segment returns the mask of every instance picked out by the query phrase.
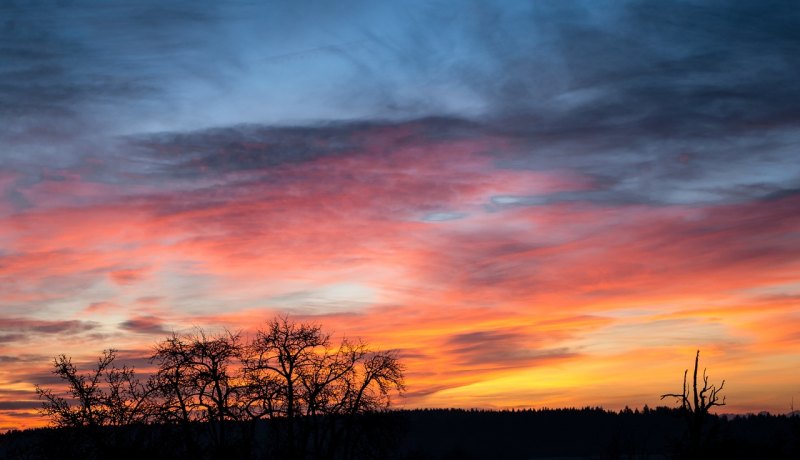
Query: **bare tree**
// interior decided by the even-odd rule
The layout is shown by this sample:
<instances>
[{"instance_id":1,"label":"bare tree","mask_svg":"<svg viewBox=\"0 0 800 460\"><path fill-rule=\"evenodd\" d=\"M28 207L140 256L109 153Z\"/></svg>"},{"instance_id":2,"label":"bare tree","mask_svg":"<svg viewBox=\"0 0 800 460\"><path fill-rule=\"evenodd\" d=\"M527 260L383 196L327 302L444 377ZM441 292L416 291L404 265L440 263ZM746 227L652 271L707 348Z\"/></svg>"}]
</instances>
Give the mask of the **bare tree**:
<instances>
[{"instance_id":1,"label":"bare tree","mask_svg":"<svg viewBox=\"0 0 800 460\"><path fill-rule=\"evenodd\" d=\"M296 323L283 316L269 321L264 329L257 332L250 348L251 358L247 361L248 375L258 382L275 382L274 387L277 391L272 394L270 403L273 416L284 416L286 423L286 434L287 454L290 459L296 458L295 419L300 411L300 403L297 390L302 374L314 365L319 353L324 353L324 349L329 346L330 336L323 333L319 325L307 323Z\"/></svg>"},{"instance_id":2,"label":"bare tree","mask_svg":"<svg viewBox=\"0 0 800 460\"><path fill-rule=\"evenodd\" d=\"M403 373L404 368L397 358L396 351L384 351L374 352L367 350L354 366L351 373L347 374L338 386L343 389L338 397L341 401L340 406L346 415L338 433L334 432L331 437L340 440L342 453L342 458L360 458L357 448L367 441L364 437L368 435L363 426L358 428L357 423L364 421L357 416L367 413L382 411L390 407L392 393L402 393L405 389Z\"/></svg>"},{"instance_id":3,"label":"bare tree","mask_svg":"<svg viewBox=\"0 0 800 460\"><path fill-rule=\"evenodd\" d=\"M71 358L62 354L53 359L53 372L66 385L60 389L43 388L37 385L36 391L42 401L41 414L47 416L55 427L68 429L61 433L70 440L64 442L65 455L70 454L85 458L108 458L119 454L118 447L136 445L134 431L124 433L119 430L108 430L104 428L146 423L152 419L153 407L151 396L155 390L150 380L142 384L136 376L133 368L126 366L118 367L115 363L118 351L111 349L103 352L92 369L82 372L73 363Z\"/></svg>"},{"instance_id":4,"label":"bare tree","mask_svg":"<svg viewBox=\"0 0 800 460\"><path fill-rule=\"evenodd\" d=\"M207 422L210 431L211 439L218 453L222 454L228 443L225 420L238 419L237 405L241 379L238 373L241 366L239 360L241 355L240 334L227 331L221 334L209 335L200 329L192 333L183 335L174 334L157 345L150 360L159 366L155 377L161 397L161 416L164 421L178 421L184 428L187 443L191 446L189 423L193 421Z\"/></svg>"},{"instance_id":5,"label":"bare tree","mask_svg":"<svg viewBox=\"0 0 800 460\"><path fill-rule=\"evenodd\" d=\"M118 351L110 349L103 352L93 369L82 374L73 363L71 358L63 354L54 358L52 372L66 384L66 391L61 393L36 386L36 391L43 403L40 413L48 417L56 427L77 427L116 426L149 421L152 413L149 397L153 391L151 384L138 381L133 368L127 366L117 367L114 363Z\"/></svg>"},{"instance_id":6,"label":"bare tree","mask_svg":"<svg viewBox=\"0 0 800 460\"><path fill-rule=\"evenodd\" d=\"M724 387L726 380L722 381L719 387L713 384L709 385L709 378L707 374L707 369L704 368L702 376L702 387L699 387L698 380L699 356L699 349L696 354L692 382L687 381L689 368L684 371L683 387L682 394L670 393L661 395L661 399L674 398L680 403L680 408L686 417L689 430L689 435L691 455L698 455L702 447L703 426L710 411L713 407L726 405L725 396L720 401L720 394Z\"/></svg>"},{"instance_id":7,"label":"bare tree","mask_svg":"<svg viewBox=\"0 0 800 460\"><path fill-rule=\"evenodd\" d=\"M246 374L253 387L266 391L261 395L260 406L279 422L286 422L286 454L290 459L305 456L304 451L309 449L319 458L323 450L330 451L338 441L343 444L342 431L348 425L352 433L352 416L369 411L383 410L389 406L391 392L403 392L403 369L394 352L372 352L364 342L344 339L334 347L329 333L324 333L320 325L309 323L297 323L285 316L271 320L263 330L258 331L248 351ZM342 416L349 416L348 420L342 421Z\"/></svg>"}]
</instances>

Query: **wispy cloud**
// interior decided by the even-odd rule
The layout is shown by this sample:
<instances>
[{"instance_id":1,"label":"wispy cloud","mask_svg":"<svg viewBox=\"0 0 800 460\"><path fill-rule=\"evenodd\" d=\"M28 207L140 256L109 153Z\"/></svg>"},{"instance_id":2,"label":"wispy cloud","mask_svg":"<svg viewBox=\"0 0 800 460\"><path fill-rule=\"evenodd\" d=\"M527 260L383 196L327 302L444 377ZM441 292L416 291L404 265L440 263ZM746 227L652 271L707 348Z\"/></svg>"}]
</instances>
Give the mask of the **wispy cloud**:
<instances>
[{"instance_id":1,"label":"wispy cloud","mask_svg":"<svg viewBox=\"0 0 800 460\"><path fill-rule=\"evenodd\" d=\"M129 332L145 334L154 334L162 336L166 336L170 331L164 326L164 322L159 318L150 316L143 316L130 319L120 323L119 327Z\"/></svg>"}]
</instances>

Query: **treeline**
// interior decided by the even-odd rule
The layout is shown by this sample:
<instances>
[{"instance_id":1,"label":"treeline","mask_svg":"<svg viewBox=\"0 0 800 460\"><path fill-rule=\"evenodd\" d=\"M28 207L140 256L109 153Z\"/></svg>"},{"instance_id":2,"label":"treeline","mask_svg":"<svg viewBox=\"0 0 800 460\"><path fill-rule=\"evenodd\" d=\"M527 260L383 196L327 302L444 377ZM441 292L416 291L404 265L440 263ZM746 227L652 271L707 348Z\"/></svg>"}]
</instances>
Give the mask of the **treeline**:
<instances>
[{"instance_id":1,"label":"treeline","mask_svg":"<svg viewBox=\"0 0 800 460\"><path fill-rule=\"evenodd\" d=\"M353 458L396 460L487 460L555 458L620 460L701 458L707 460L800 459L800 417L766 414L731 417L710 416L707 426L708 448L700 457L691 452L683 410L679 408L646 408L609 411L599 408L522 410L508 411L441 409L396 410L355 415L355 423L370 442L362 445ZM105 458L155 460L192 458L180 453L179 430L174 424L105 427L100 430L108 439L120 443L116 454ZM65 455L76 450L72 443L84 442L77 432L66 429L39 429L0 435L0 458L36 460L83 457ZM287 457L266 450L271 421L262 419L254 427L259 436L252 458L283 459ZM200 441L209 434L204 424L190 425ZM228 428L235 431L239 422L229 422ZM225 458L237 458L234 450Z\"/></svg>"},{"instance_id":2,"label":"treeline","mask_svg":"<svg viewBox=\"0 0 800 460\"><path fill-rule=\"evenodd\" d=\"M446 410L428 409L402 411L407 433L403 443L401 459L433 460L454 459L464 460L491 459L620 459L630 460L651 459L714 459L737 460L767 459L774 460L800 458L800 417L768 414L727 417L710 415L704 428L705 444L702 452L693 451L683 408L666 407L630 409L611 411L596 407L502 411L450 409Z\"/></svg>"},{"instance_id":3,"label":"treeline","mask_svg":"<svg viewBox=\"0 0 800 460\"><path fill-rule=\"evenodd\" d=\"M43 403L41 412L70 439L59 454L66 458L123 458L147 445L159 445L169 438L161 453L169 451L169 458L216 459L284 458L291 459L341 459L362 458L377 443L364 415L383 411L390 406L391 396L404 390L403 367L393 351L373 351L360 340L343 339L335 344L318 324L294 322L285 316L270 321L247 342L237 333L208 334L200 329L188 334L173 334L157 344L149 360L155 369L152 375L140 378L132 367L116 365L117 353L113 350L105 351L90 371L80 371L65 354L55 358L53 371L65 384L67 392L35 387ZM151 425L164 425L160 430L146 429Z\"/></svg>"}]
</instances>

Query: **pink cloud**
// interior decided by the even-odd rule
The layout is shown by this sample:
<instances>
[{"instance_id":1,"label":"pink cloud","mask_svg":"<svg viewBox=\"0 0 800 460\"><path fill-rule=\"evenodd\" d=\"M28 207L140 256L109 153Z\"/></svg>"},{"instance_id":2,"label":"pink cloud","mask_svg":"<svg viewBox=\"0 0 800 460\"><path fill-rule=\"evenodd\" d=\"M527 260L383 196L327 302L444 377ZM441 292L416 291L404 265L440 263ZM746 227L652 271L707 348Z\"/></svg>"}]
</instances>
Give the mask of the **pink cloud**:
<instances>
[{"instance_id":1,"label":"pink cloud","mask_svg":"<svg viewBox=\"0 0 800 460\"><path fill-rule=\"evenodd\" d=\"M89 314L103 314L118 310L122 307L114 302L103 301L98 302L92 302L84 311Z\"/></svg>"},{"instance_id":2,"label":"pink cloud","mask_svg":"<svg viewBox=\"0 0 800 460\"><path fill-rule=\"evenodd\" d=\"M108 275L112 281L119 285L129 285L142 280L147 276L149 269L145 268L129 268L127 269L115 270L108 273Z\"/></svg>"}]
</instances>

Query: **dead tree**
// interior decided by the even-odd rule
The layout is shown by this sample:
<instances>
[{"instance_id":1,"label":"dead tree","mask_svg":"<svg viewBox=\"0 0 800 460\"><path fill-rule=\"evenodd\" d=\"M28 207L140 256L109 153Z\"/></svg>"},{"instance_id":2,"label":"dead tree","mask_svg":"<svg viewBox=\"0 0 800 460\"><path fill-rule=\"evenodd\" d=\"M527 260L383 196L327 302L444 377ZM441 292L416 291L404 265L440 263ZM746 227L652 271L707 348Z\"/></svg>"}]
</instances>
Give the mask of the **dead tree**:
<instances>
[{"instance_id":1,"label":"dead tree","mask_svg":"<svg viewBox=\"0 0 800 460\"><path fill-rule=\"evenodd\" d=\"M709 384L709 378L704 367L702 378L702 387L698 387L699 349L696 354L692 382L687 382L688 368L684 371L683 390L681 394L671 393L661 395L661 399L674 398L680 403L680 408L686 418L689 430L690 456L698 455L703 446L703 427L710 411L713 407L726 405L725 396L720 400L720 394L724 387L725 381L724 379L718 388L715 384Z\"/></svg>"}]
</instances>

